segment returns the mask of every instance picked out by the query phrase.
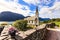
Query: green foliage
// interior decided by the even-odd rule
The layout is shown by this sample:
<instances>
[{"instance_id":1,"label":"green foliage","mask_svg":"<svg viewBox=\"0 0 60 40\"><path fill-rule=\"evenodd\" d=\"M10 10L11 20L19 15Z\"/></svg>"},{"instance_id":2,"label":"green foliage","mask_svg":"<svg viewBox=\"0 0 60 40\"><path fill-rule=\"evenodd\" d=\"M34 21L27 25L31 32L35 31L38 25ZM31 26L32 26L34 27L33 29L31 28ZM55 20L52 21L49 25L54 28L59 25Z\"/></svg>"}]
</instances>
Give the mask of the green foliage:
<instances>
[{"instance_id":1,"label":"green foliage","mask_svg":"<svg viewBox=\"0 0 60 40\"><path fill-rule=\"evenodd\" d=\"M48 21L44 21L43 23L48 23Z\"/></svg>"},{"instance_id":2,"label":"green foliage","mask_svg":"<svg viewBox=\"0 0 60 40\"><path fill-rule=\"evenodd\" d=\"M43 21L43 23L50 23L52 21L50 20L45 20L47 21Z\"/></svg>"},{"instance_id":3,"label":"green foliage","mask_svg":"<svg viewBox=\"0 0 60 40\"><path fill-rule=\"evenodd\" d=\"M2 26L8 25L8 23L6 22L0 24Z\"/></svg>"},{"instance_id":4,"label":"green foliage","mask_svg":"<svg viewBox=\"0 0 60 40\"><path fill-rule=\"evenodd\" d=\"M27 29L27 21L25 20L17 20L17 21L12 24L12 25L18 29L23 31Z\"/></svg>"},{"instance_id":5,"label":"green foliage","mask_svg":"<svg viewBox=\"0 0 60 40\"><path fill-rule=\"evenodd\" d=\"M37 27L36 26L31 24L32 25L27 25L28 29L32 29Z\"/></svg>"},{"instance_id":6,"label":"green foliage","mask_svg":"<svg viewBox=\"0 0 60 40\"><path fill-rule=\"evenodd\" d=\"M57 19L50 19L53 21L60 21L60 18L55 18Z\"/></svg>"},{"instance_id":7,"label":"green foliage","mask_svg":"<svg viewBox=\"0 0 60 40\"><path fill-rule=\"evenodd\" d=\"M56 18L48 20L47 20L39 23L41 24L39 25L47 23L45 24L54 23L55 23L57 27L59 27L60 29L60 18ZM48 27L53 28L55 27L53 25L55 24L52 24Z\"/></svg>"},{"instance_id":8,"label":"green foliage","mask_svg":"<svg viewBox=\"0 0 60 40\"><path fill-rule=\"evenodd\" d=\"M59 28L60 26L60 22L55 22L55 23Z\"/></svg>"},{"instance_id":9,"label":"green foliage","mask_svg":"<svg viewBox=\"0 0 60 40\"><path fill-rule=\"evenodd\" d=\"M60 18L55 18L57 19L54 19L43 21L43 23L49 23L57 21L58 23L60 20Z\"/></svg>"},{"instance_id":10,"label":"green foliage","mask_svg":"<svg viewBox=\"0 0 60 40\"><path fill-rule=\"evenodd\" d=\"M44 24L43 21L38 23L40 24L38 25Z\"/></svg>"}]
</instances>

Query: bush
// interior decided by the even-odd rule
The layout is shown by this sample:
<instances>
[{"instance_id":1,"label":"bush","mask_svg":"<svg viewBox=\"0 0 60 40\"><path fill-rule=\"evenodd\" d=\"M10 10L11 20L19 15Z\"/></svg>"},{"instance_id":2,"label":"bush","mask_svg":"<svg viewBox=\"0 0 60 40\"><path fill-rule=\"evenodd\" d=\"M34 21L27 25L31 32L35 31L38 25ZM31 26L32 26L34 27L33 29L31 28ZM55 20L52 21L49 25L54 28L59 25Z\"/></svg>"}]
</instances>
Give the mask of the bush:
<instances>
[{"instance_id":1,"label":"bush","mask_svg":"<svg viewBox=\"0 0 60 40\"><path fill-rule=\"evenodd\" d=\"M27 21L25 20L18 20L12 24L13 26L22 31L28 30L27 29Z\"/></svg>"},{"instance_id":2,"label":"bush","mask_svg":"<svg viewBox=\"0 0 60 40\"><path fill-rule=\"evenodd\" d=\"M54 23L49 23L51 24L46 24L46 27L51 28L55 28L56 24Z\"/></svg>"},{"instance_id":3,"label":"bush","mask_svg":"<svg viewBox=\"0 0 60 40\"><path fill-rule=\"evenodd\" d=\"M2 26L8 25L8 23L6 22L0 24Z\"/></svg>"},{"instance_id":4,"label":"bush","mask_svg":"<svg viewBox=\"0 0 60 40\"><path fill-rule=\"evenodd\" d=\"M48 21L43 21L43 23L48 23Z\"/></svg>"},{"instance_id":5,"label":"bush","mask_svg":"<svg viewBox=\"0 0 60 40\"><path fill-rule=\"evenodd\" d=\"M29 28L27 29L31 29L36 28L36 26L31 24L26 26Z\"/></svg>"}]
</instances>

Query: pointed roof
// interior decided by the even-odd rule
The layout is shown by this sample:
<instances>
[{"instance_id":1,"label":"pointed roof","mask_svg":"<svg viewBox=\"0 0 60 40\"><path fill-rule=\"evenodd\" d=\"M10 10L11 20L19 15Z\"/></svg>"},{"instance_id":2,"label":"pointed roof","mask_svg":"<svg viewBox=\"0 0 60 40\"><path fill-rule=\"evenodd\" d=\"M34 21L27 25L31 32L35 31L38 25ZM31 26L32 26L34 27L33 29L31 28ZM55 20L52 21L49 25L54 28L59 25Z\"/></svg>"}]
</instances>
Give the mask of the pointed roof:
<instances>
[{"instance_id":1,"label":"pointed roof","mask_svg":"<svg viewBox=\"0 0 60 40\"><path fill-rule=\"evenodd\" d=\"M35 15L36 15L40 14L38 12L38 6L36 6L36 11Z\"/></svg>"},{"instance_id":2,"label":"pointed roof","mask_svg":"<svg viewBox=\"0 0 60 40\"><path fill-rule=\"evenodd\" d=\"M32 17L25 18L24 20L35 20L37 18L34 16L30 16Z\"/></svg>"}]
</instances>

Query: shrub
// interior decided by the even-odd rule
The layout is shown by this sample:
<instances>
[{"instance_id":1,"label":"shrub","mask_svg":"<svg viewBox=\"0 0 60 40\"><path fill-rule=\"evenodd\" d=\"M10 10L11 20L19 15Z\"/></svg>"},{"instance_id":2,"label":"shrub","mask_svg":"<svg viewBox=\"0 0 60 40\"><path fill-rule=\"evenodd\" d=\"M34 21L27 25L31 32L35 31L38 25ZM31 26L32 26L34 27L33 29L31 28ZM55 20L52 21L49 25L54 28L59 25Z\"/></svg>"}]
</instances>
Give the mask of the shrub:
<instances>
[{"instance_id":1,"label":"shrub","mask_svg":"<svg viewBox=\"0 0 60 40\"><path fill-rule=\"evenodd\" d=\"M31 24L26 26L29 28L27 29L31 29L36 28L36 26Z\"/></svg>"},{"instance_id":2,"label":"shrub","mask_svg":"<svg viewBox=\"0 0 60 40\"><path fill-rule=\"evenodd\" d=\"M48 23L48 21L43 21L43 23Z\"/></svg>"},{"instance_id":3,"label":"shrub","mask_svg":"<svg viewBox=\"0 0 60 40\"><path fill-rule=\"evenodd\" d=\"M2 26L8 25L8 23L6 22L0 24Z\"/></svg>"},{"instance_id":4,"label":"shrub","mask_svg":"<svg viewBox=\"0 0 60 40\"><path fill-rule=\"evenodd\" d=\"M55 28L56 24L54 23L49 23L51 24L46 24L46 27L51 28Z\"/></svg>"},{"instance_id":5,"label":"shrub","mask_svg":"<svg viewBox=\"0 0 60 40\"><path fill-rule=\"evenodd\" d=\"M25 20L17 20L17 21L12 24L12 25L18 29L23 31L27 30L27 21Z\"/></svg>"}]
</instances>

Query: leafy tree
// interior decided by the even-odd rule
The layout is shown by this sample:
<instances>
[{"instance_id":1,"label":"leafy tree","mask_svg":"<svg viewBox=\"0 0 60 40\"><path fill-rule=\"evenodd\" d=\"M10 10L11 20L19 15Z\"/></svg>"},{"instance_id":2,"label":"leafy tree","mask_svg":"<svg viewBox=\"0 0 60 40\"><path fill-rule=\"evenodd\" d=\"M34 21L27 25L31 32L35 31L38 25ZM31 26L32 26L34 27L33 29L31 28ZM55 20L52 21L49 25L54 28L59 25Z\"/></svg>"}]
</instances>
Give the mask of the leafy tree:
<instances>
[{"instance_id":1,"label":"leafy tree","mask_svg":"<svg viewBox=\"0 0 60 40\"><path fill-rule=\"evenodd\" d=\"M18 20L12 24L13 26L20 30L25 31L27 28L27 21L25 20Z\"/></svg>"},{"instance_id":2,"label":"leafy tree","mask_svg":"<svg viewBox=\"0 0 60 40\"><path fill-rule=\"evenodd\" d=\"M48 23L48 21L43 21L43 23Z\"/></svg>"}]
</instances>

